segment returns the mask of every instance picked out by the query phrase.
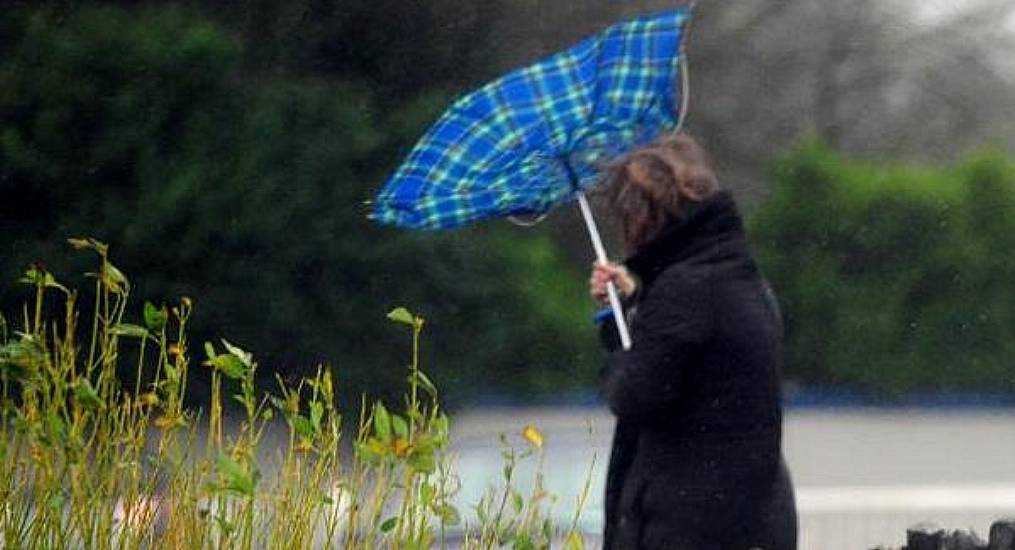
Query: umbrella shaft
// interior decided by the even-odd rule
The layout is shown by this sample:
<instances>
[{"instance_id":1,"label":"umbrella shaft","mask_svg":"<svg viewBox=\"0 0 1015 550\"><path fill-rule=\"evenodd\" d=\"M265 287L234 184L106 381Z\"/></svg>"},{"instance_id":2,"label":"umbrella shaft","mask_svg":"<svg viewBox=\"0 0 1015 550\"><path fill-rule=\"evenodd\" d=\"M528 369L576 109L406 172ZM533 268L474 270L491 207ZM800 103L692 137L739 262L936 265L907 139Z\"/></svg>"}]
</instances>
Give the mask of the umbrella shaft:
<instances>
[{"instance_id":1,"label":"umbrella shaft","mask_svg":"<svg viewBox=\"0 0 1015 550\"><path fill-rule=\"evenodd\" d=\"M579 207L588 230L598 262L604 263L608 260L604 245L587 198L584 192L579 191L577 195Z\"/></svg>"},{"instance_id":2,"label":"umbrella shaft","mask_svg":"<svg viewBox=\"0 0 1015 550\"><path fill-rule=\"evenodd\" d=\"M607 263L607 255L590 206L584 192L578 191L577 195L578 203L588 230L598 261L602 263ZM618 293L614 284L610 281L607 288L611 307L623 349L628 350L631 346L631 340Z\"/></svg>"}]
</instances>

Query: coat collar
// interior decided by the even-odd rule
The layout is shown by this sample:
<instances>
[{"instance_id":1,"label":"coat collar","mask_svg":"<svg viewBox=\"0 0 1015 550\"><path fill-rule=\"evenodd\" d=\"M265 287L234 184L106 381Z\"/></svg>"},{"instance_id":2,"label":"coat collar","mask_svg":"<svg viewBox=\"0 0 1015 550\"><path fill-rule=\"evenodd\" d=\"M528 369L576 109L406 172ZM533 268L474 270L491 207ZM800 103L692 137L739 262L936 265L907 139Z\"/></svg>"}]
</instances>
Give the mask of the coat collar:
<instances>
[{"instance_id":1,"label":"coat collar","mask_svg":"<svg viewBox=\"0 0 1015 550\"><path fill-rule=\"evenodd\" d=\"M650 284L660 272L672 264L689 260L717 261L737 252L741 247L737 246L732 249L727 245L737 242L746 246L743 224L732 195L728 190L721 190L700 203L682 220L678 221L624 262L646 285Z\"/></svg>"}]
</instances>

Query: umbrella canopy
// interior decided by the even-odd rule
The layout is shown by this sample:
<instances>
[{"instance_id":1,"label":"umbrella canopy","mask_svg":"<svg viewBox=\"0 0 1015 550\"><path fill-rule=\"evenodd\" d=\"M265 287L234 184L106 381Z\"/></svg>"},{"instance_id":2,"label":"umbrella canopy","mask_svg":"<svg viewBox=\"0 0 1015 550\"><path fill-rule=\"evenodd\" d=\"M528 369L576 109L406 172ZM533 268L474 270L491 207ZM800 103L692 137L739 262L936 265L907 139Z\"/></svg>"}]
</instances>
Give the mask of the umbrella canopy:
<instances>
[{"instance_id":1,"label":"umbrella canopy","mask_svg":"<svg viewBox=\"0 0 1015 550\"><path fill-rule=\"evenodd\" d=\"M372 217L382 223L415 229L447 229L490 218L524 215L541 215L596 184L603 163L676 127L679 117L679 64L689 9L681 8L617 23L603 32L542 61L506 75L457 100L425 134L375 198Z\"/></svg>"}]
</instances>

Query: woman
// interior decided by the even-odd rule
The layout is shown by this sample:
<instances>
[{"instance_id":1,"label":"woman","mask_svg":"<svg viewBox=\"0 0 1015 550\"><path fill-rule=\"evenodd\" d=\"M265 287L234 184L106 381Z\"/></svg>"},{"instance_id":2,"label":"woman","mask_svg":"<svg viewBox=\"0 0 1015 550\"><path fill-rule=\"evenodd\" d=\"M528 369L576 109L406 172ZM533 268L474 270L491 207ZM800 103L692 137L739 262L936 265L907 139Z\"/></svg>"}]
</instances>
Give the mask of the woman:
<instances>
[{"instance_id":1,"label":"woman","mask_svg":"<svg viewBox=\"0 0 1015 550\"><path fill-rule=\"evenodd\" d=\"M676 135L629 154L614 168L609 189L630 256L625 265L596 264L589 285L593 299L605 303L607 281L613 281L622 295L631 324L633 345L629 351L619 349L612 320L601 331L608 354L604 390L617 422L607 482L605 549L741 550L792 550L796 548L796 515L791 484L781 454L780 364L782 328L777 306L754 261L732 195L718 189L717 178L703 149L688 135Z\"/></svg>"}]
</instances>

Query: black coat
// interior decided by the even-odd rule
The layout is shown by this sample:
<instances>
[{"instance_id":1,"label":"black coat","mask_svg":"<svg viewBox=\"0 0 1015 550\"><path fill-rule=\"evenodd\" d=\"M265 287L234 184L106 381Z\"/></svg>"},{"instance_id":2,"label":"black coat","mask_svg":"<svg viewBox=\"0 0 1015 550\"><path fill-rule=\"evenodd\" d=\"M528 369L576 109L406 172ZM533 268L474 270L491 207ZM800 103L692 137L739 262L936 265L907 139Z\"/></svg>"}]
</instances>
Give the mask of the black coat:
<instances>
[{"instance_id":1,"label":"black coat","mask_svg":"<svg viewBox=\"0 0 1015 550\"><path fill-rule=\"evenodd\" d=\"M629 351L618 350L613 322L604 325L602 334L608 351L604 391L617 423L607 481L605 548L623 550L647 549L726 550L792 550L796 548L796 517L791 484L782 459L780 378L782 326L775 300L753 260L734 201L728 192L720 192L701 203L684 219L625 262L642 282L629 308L633 346Z\"/></svg>"}]
</instances>

